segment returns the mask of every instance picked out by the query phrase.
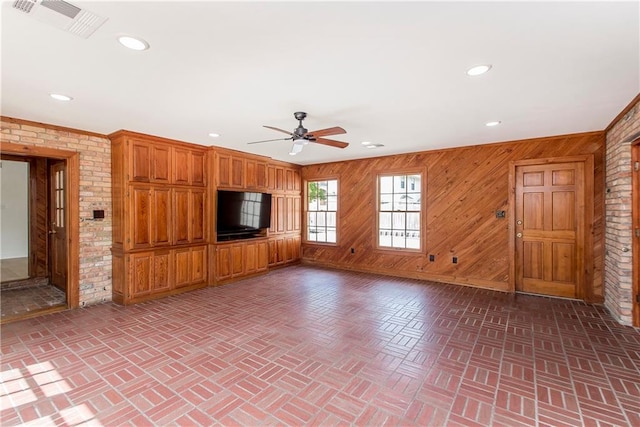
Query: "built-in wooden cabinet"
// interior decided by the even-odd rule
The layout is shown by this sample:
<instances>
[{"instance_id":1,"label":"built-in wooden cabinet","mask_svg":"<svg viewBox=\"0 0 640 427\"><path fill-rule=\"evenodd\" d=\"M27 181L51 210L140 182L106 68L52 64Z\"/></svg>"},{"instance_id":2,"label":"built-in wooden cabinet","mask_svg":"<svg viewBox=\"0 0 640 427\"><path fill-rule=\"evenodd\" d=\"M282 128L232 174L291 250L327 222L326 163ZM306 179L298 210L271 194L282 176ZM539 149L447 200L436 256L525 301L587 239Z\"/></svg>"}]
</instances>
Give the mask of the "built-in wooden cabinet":
<instances>
[{"instance_id":1,"label":"built-in wooden cabinet","mask_svg":"<svg viewBox=\"0 0 640 427\"><path fill-rule=\"evenodd\" d=\"M301 183L300 168L287 163L272 161L263 157L220 148L211 148L120 130L110 136L112 143L113 247L113 301L123 304L130 304L267 272L269 268L287 265L299 261L301 254ZM215 242L215 199L217 189L223 189L265 192L272 194L272 219L270 228L264 237L226 242Z\"/></svg>"},{"instance_id":2,"label":"built-in wooden cabinet","mask_svg":"<svg viewBox=\"0 0 640 427\"><path fill-rule=\"evenodd\" d=\"M217 179L217 187L222 188L263 191L267 189L267 163L263 158L259 159L251 156L240 153L217 149L215 153L215 167Z\"/></svg>"},{"instance_id":3,"label":"built-in wooden cabinet","mask_svg":"<svg viewBox=\"0 0 640 427\"><path fill-rule=\"evenodd\" d=\"M267 239L258 239L256 240L238 241L216 244L216 283L224 282L230 279L248 276L267 271L269 264L268 253L269 249Z\"/></svg>"},{"instance_id":4,"label":"built-in wooden cabinet","mask_svg":"<svg viewBox=\"0 0 640 427\"><path fill-rule=\"evenodd\" d=\"M113 300L119 303L129 304L208 285L207 222L208 217L207 186L207 148L185 143L120 130L110 136L112 144L113 245Z\"/></svg>"}]
</instances>

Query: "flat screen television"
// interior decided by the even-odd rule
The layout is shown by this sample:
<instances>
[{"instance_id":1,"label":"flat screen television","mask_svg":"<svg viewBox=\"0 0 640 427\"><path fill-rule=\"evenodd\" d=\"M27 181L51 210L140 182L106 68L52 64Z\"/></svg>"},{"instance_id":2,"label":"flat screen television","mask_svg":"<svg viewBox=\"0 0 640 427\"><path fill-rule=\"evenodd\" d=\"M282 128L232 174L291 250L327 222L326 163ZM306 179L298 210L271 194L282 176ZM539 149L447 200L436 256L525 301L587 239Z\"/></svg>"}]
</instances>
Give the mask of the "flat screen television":
<instances>
[{"instance_id":1,"label":"flat screen television","mask_svg":"<svg viewBox=\"0 0 640 427\"><path fill-rule=\"evenodd\" d=\"M217 206L216 227L219 240L251 237L261 230L270 227L271 203L271 194L256 192L236 191L218 190L217 195Z\"/></svg>"}]
</instances>

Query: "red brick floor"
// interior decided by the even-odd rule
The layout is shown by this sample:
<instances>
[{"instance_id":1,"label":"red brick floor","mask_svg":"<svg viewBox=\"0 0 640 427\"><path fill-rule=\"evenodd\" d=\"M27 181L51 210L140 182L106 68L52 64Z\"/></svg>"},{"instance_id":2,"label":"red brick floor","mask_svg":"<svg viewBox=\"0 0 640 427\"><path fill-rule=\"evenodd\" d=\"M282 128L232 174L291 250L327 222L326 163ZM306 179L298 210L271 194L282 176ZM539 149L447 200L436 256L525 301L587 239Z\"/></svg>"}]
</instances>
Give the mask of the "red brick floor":
<instances>
[{"instance_id":1,"label":"red brick floor","mask_svg":"<svg viewBox=\"0 0 640 427\"><path fill-rule=\"evenodd\" d=\"M398 425L505 426L528 425L640 426L640 331L615 323L602 308L579 302L522 295L516 296L471 288L296 266L221 287L205 289L130 307L107 304L53 314L2 326L2 386L0 398L2 425L227 425Z\"/></svg>"}]
</instances>

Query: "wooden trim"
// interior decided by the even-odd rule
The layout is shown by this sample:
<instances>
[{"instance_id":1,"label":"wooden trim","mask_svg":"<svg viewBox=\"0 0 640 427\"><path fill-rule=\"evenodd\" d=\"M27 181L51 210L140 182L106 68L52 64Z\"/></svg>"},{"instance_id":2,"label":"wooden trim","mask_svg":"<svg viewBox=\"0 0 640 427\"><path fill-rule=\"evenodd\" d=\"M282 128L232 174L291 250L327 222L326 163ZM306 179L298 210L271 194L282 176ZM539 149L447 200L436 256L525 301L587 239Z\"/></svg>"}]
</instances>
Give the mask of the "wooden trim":
<instances>
[{"instance_id":1,"label":"wooden trim","mask_svg":"<svg viewBox=\"0 0 640 427\"><path fill-rule=\"evenodd\" d=\"M0 116L0 120L8 122L13 123L30 126L45 128L48 130L55 130L59 131L85 135L107 139L109 137L106 135L89 131L73 128L56 125L47 123L31 121L22 119L4 116Z\"/></svg>"},{"instance_id":2,"label":"wooden trim","mask_svg":"<svg viewBox=\"0 0 640 427\"><path fill-rule=\"evenodd\" d=\"M605 133L609 132L639 101L640 103L640 93L633 98L630 102L610 123L604 130Z\"/></svg>"},{"instance_id":3,"label":"wooden trim","mask_svg":"<svg viewBox=\"0 0 640 427\"><path fill-rule=\"evenodd\" d=\"M584 244L583 250L577 252L578 262L576 269L578 274L577 281L577 296L588 302L595 300L592 292L593 286L593 267L592 263L593 255L593 244L594 176L594 159L592 154L575 156L522 160L512 161L509 165L509 199L508 204L510 213L508 226L509 238L509 292L516 292L516 265L515 216L516 208L515 195L516 169L521 166L580 162L584 163L582 181L584 185L580 185L581 198L584 208L576 236L578 241L582 240Z\"/></svg>"},{"instance_id":4,"label":"wooden trim","mask_svg":"<svg viewBox=\"0 0 640 427\"><path fill-rule=\"evenodd\" d=\"M422 255L426 254L427 214L426 210L427 188L427 167L415 167L414 168L387 170L373 170L373 175L374 183L373 183L375 206L373 207L374 217L372 221L372 229L374 234L372 247L378 252L399 255L404 255L408 256L415 255ZM421 197L420 218L420 249L384 247L379 245L379 223L380 189L379 187L380 177L386 176L409 175L418 173L421 177L420 193Z\"/></svg>"},{"instance_id":5,"label":"wooden trim","mask_svg":"<svg viewBox=\"0 0 640 427\"><path fill-rule=\"evenodd\" d=\"M501 292L509 292L505 287L505 282L494 281L485 279L467 278L462 278L457 276L453 276L434 274L426 272L416 272L396 270L391 271L385 268L378 268L374 266L367 267L347 265L333 262L326 262L308 259L301 259L302 265L311 265L325 268L329 268L375 274L394 277L401 277L405 278L449 284L461 285Z\"/></svg>"},{"instance_id":6,"label":"wooden trim","mask_svg":"<svg viewBox=\"0 0 640 427\"><path fill-rule=\"evenodd\" d=\"M79 304L79 228L80 221L79 210L79 185L80 163L80 153L76 152L56 149L46 147L28 146L1 141L0 144L0 149L3 153L7 153L20 156L44 157L62 160L66 161L67 179L66 187L68 192L68 201L66 221L68 234L67 275L67 304L69 308L77 308Z\"/></svg>"},{"instance_id":7,"label":"wooden trim","mask_svg":"<svg viewBox=\"0 0 640 427\"><path fill-rule=\"evenodd\" d=\"M631 167L632 173L632 296L632 324L636 327L640 327L640 303L636 299L640 293L640 239L635 234L636 229L640 230L640 171L636 171L633 166L636 162L640 162L640 137L632 142L632 163Z\"/></svg>"}]
</instances>

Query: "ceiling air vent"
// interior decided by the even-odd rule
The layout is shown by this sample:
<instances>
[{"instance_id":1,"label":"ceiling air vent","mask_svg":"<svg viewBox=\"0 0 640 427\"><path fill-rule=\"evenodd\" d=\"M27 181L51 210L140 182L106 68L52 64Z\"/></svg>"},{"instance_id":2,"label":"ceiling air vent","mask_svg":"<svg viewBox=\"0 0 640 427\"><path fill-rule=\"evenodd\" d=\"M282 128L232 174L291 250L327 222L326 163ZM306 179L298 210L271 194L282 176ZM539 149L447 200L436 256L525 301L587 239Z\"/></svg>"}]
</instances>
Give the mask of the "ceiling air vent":
<instances>
[{"instance_id":1,"label":"ceiling air vent","mask_svg":"<svg viewBox=\"0 0 640 427\"><path fill-rule=\"evenodd\" d=\"M72 4L62 0L15 0L12 7L41 21L81 37L87 38L97 30L108 19L99 16L91 12L86 9L82 9Z\"/></svg>"}]
</instances>

